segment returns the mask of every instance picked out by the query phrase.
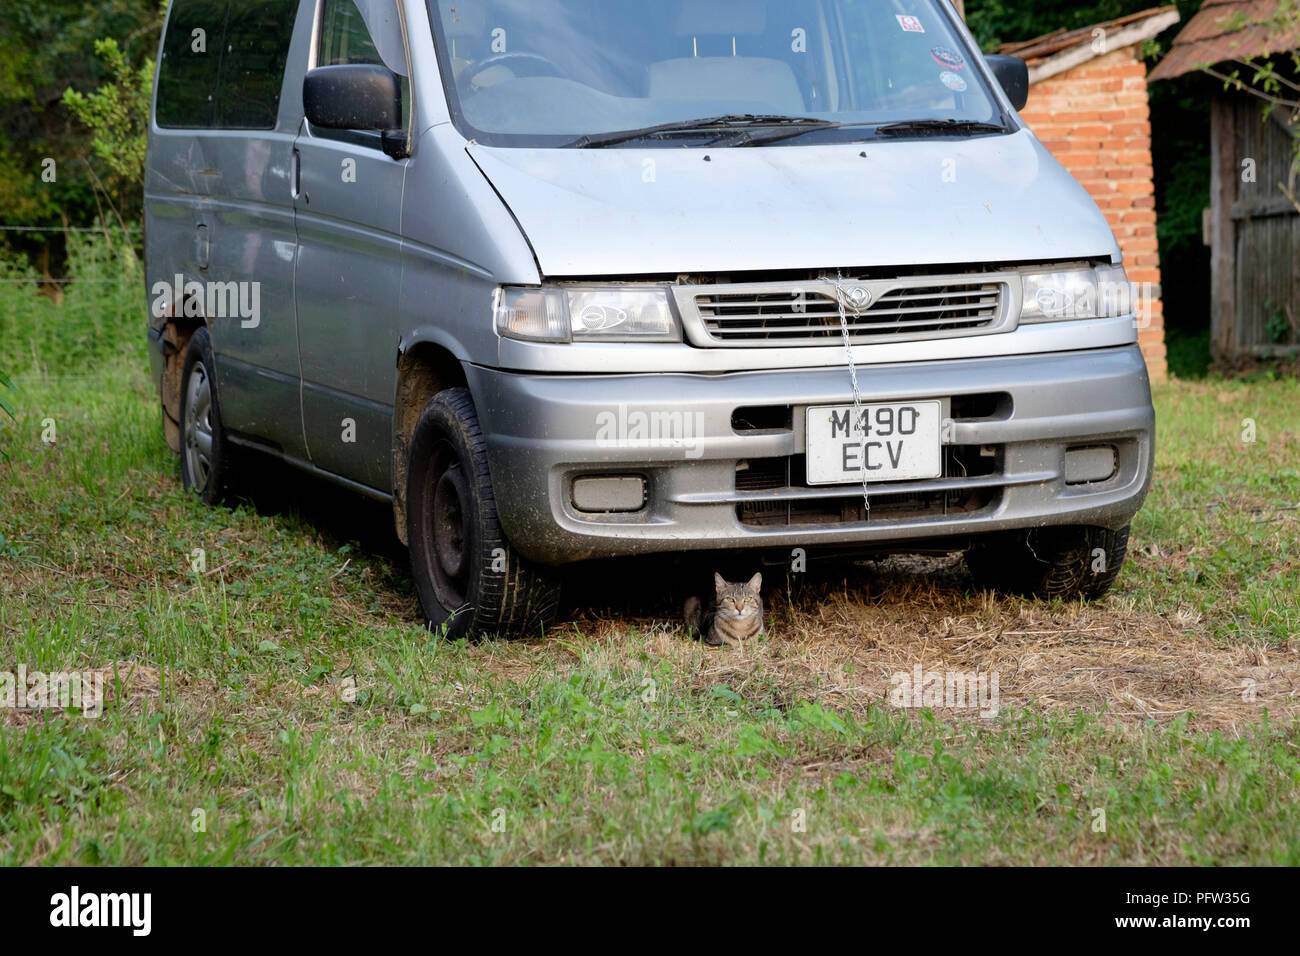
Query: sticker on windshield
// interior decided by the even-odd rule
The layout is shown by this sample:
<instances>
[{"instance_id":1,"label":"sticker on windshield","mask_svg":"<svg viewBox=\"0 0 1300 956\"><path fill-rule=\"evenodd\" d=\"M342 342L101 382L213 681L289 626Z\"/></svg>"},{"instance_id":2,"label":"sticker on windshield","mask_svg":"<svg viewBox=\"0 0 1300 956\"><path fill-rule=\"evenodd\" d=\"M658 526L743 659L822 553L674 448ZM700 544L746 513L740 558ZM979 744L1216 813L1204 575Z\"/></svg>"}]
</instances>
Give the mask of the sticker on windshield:
<instances>
[{"instance_id":1,"label":"sticker on windshield","mask_svg":"<svg viewBox=\"0 0 1300 956\"><path fill-rule=\"evenodd\" d=\"M960 76L953 72L945 71L940 74L939 78L944 85L950 90L958 93L965 92L968 88L967 82Z\"/></svg>"},{"instance_id":2,"label":"sticker on windshield","mask_svg":"<svg viewBox=\"0 0 1300 956\"><path fill-rule=\"evenodd\" d=\"M926 32L919 18L914 16L898 15L896 18L902 28L906 32L924 33Z\"/></svg>"},{"instance_id":3,"label":"sticker on windshield","mask_svg":"<svg viewBox=\"0 0 1300 956\"><path fill-rule=\"evenodd\" d=\"M965 59L957 52L945 47L936 47L931 50L932 56L937 63L951 70L962 70L966 63Z\"/></svg>"}]
</instances>

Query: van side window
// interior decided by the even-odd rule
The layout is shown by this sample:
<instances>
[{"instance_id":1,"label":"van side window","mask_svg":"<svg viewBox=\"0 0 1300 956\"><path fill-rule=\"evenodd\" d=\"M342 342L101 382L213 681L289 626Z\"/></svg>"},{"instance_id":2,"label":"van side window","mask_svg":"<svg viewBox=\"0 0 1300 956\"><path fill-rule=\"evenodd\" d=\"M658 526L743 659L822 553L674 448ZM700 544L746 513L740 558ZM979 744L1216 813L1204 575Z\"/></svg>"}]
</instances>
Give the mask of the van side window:
<instances>
[{"instance_id":1,"label":"van side window","mask_svg":"<svg viewBox=\"0 0 1300 956\"><path fill-rule=\"evenodd\" d=\"M409 129L411 105L410 84L403 40L395 0L324 0L317 66L360 64L385 66L398 76L401 82L403 117L403 129Z\"/></svg>"},{"instance_id":2,"label":"van side window","mask_svg":"<svg viewBox=\"0 0 1300 956\"><path fill-rule=\"evenodd\" d=\"M271 129L276 125L282 86L298 3L294 0L231 0L223 45L218 100L218 126L228 129Z\"/></svg>"},{"instance_id":3,"label":"van side window","mask_svg":"<svg viewBox=\"0 0 1300 956\"><path fill-rule=\"evenodd\" d=\"M166 128L214 128L215 110L227 0L175 0L168 25L159 71L157 102L157 123Z\"/></svg>"},{"instance_id":4,"label":"van side window","mask_svg":"<svg viewBox=\"0 0 1300 956\"><path fill-rule=\"evenodd\" d=\"M174 0L159 70L157 122L163 128L214 129L274 129L297 6L296 0Z\"/></svg>"}]
</instances>

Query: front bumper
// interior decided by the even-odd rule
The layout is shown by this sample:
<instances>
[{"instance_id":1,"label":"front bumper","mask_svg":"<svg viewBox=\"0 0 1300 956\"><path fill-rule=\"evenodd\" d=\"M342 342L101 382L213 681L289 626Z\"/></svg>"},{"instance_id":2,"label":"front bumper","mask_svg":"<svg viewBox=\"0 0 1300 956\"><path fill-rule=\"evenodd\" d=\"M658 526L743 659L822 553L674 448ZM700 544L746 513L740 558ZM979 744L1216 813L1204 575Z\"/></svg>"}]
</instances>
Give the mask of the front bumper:
<instances>
[{"instance_id":1,"label":"front bumper","mask_svg":"<svg viewBox=\"0 0 1300 956\"><path fill-rule=\"evenodd\" d=\"M849 404L853 398L847 367L715 374L546 375L510 373L470 365L466 370L487 443L498 513L511 544L531 560L556 565L594 558L668 552L735 549L932 550L994 532L1049 525L1084 524L1117 529L1129 523L1145 501L1153 469L1155 419L1146 367L1137 346L1077 352L890 365L858 369L864 403L942 400L944 408L945 477L936 481L874 486L869 516L858 487L810 488L801 479L804 410L809 406ZM586 476L642 476L647 484L646 506L636 513L583 514L573 502L573 481ZM1113 446L1117 470L1110 479L1075 486L1066 482L1066 450ZM631 421L674 423L656 432L674 441L609 440Z\"/></svg>"}]
</instances>

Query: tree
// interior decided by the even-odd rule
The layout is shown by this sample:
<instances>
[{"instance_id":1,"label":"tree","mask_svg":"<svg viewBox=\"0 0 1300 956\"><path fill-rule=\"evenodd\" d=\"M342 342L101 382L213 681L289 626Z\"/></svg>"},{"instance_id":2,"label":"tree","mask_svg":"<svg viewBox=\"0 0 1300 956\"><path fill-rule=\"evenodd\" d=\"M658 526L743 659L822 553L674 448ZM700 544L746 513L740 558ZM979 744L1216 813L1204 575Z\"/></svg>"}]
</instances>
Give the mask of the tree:
<instances>
[{"instance_id":1,"label":"tree","mask_svg":"<svg viewBox=\"0 0 1300 956\"><path fill-rule=\"evenodd\" d=\"M156 53L164 4L161 0L8 0L0 20L0 205L5 226L90 226L100 214L94 178L104 179L102 159L92 151L92 131L72 121L62 99L66 89L93 89L112 79L112 66L94 55L95 40L113 36L126 63L137 69ZM56 273L65 250L59 233L0 233L0 247L32 256L43 273ZM104 184L126 220L138 215L141 203L139 186Z\"/></svg>"}]
</instances>

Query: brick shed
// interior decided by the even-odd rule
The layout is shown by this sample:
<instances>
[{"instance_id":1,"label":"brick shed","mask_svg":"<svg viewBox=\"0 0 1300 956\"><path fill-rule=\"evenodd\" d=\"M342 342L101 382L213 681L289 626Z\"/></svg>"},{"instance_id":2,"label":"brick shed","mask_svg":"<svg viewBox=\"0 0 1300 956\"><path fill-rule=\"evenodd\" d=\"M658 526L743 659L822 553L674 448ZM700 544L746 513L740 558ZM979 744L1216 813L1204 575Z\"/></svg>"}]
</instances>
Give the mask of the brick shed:
<instances>
[{"instance_id":1,"label":"brick shed","mask_svg":"<svg viewBox=\"0 0 1300 956\"><path fill-rule=\"evenodd\" d=\"M1109 220L1121 247L1130 279L1153 293L1141 322L1140 343L1153 379L1167 377L1163 308L1160 299L1161 278L1146 66L1142 59L1142 45L1180 20L1176 7L1168 6L1069 32L1064 30L1025 42L1005 44L997 52L1019 56L1030 63L1031 97L1021 116L1059 160L1092 195Z\"/></svg>"}]
</instances>

